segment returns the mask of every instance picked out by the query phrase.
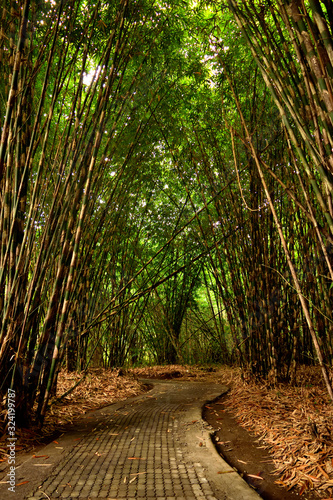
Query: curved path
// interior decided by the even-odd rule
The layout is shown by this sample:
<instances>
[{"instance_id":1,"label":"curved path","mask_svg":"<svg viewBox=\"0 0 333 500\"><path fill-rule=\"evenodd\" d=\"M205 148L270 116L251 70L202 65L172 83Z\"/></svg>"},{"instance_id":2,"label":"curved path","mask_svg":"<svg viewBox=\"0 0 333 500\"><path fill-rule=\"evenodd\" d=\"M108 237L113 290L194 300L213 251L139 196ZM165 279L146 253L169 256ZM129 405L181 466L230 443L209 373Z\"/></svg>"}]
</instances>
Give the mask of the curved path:
<instances>
[{"instance_id":1,"label":"curved path","mask_svg":"<svg viewBox=\"0 0 333 500\"><path fill-rule=\"evenodd\" d=\"M29 458L17 468L16 482L30 482L16 487L16 493L3 491L3 483L0 492L1 499L63 499L67 498L120 500L126 499L185 500L255 500L260 498L218 455L211 441L207 425L201 418L201 410L204 403L213 400L227 390L225 386L196 382L154 381L154 389L145 394L85 415L74 428L39 452L40 458Z\"/></svg>"}]
</instances>

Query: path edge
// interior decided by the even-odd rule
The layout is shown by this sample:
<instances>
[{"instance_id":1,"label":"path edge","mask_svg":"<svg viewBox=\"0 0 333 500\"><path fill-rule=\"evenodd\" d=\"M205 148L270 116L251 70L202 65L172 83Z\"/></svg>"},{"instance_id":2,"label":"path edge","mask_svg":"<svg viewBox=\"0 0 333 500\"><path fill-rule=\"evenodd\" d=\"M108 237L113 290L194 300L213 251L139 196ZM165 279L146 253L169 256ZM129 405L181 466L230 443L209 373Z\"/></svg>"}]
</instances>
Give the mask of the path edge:
<instances>
[{"instance_id":1,"label":"path edge","mask_svg":"<svg viewBox=\"0 0 333 500\"><path fill-rule=\"evenodd\" d=\"M188 459L202 466L213 490L219 500L259 500L263 498L240 476L238 472L229 465L218 452L213 442L214 430L203 418L203 410L205 405L214 402L230 389L225 386L221 386L219 394L212 397L208 397L207 401L199 408L194 408L187 412L183 424L185 428L185 435L184 433L186 455Z\"/></svg>"}]
</instances>

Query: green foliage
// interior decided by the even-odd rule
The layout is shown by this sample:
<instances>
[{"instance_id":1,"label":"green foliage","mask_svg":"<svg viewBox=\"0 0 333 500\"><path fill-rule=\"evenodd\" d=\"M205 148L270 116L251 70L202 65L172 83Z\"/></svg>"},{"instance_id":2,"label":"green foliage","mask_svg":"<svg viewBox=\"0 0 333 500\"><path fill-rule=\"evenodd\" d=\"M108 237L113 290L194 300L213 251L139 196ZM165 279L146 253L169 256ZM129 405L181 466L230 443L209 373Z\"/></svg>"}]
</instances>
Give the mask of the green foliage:
<instances>
[{"instance_id":1,"label":"green foliage","mask_svg":"<svg viewBox=\"0 0 333 500\"><path fill-rule=\"evenodd\" d=\"M277 232L255 160L259 159L313 318L327 364L332 361L331 254L331 195L329 189L317 189L322 177L310 139L311 133L319 148L321 138L330 141L329 113L319 96L312 108L320 111L319 129L295 126L305 116L310 97L304 93L303 71L311 64L295 60L297 47L292 45L287 25L277 23L279 1L264 9L255 1L246 6L230 1L231 10L214 2L148 1L89 2L85 1L32 2L30 11L6 9L1 19L0 46L1 55L0 110L2 133L0 153L1 226L0 279L0 363L4 394L8 383L16 387L22 419L36 415L42 422L60 365L66 363L67 368L85 370L90 364L110 366L143 362L237 362L257 376L292 380L297 363L315 354L287 267L285 254L277 242ZM289 128L280 117L280 104L288 96L295 105L294 113L287 105L286 118L295 122ZM258 62L279 89L280 101L257 69ZM287 92L277 74L277 66L283 69ZM253 53L255 36L261 42L260 51ZM309 10L308 23L315 23L315 10ZM317 35L320 47L331 42ZM295 12L292 30L298 30ZM331 77L327 60L327 86Z\"/></svg>"}]
</instances>

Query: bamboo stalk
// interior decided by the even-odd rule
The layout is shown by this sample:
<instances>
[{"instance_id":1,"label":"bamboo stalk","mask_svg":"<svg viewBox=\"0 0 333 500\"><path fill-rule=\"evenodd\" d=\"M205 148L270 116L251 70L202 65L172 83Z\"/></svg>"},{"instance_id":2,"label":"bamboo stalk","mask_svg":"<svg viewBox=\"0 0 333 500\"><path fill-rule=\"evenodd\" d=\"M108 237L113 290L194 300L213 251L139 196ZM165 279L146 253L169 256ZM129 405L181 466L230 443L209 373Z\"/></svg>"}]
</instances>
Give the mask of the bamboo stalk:
<instances>
[{"instance_id":1,"label":"bamboo stalk","mask_svg":"<svg viewBox=\"0 0 333 500\"><path fill-rule=\"evenodd\" d=\"M302 309L308 325L312 340L328 393L333 402L333 392L329 378L326 365L324 362L322 354L317 337L306 301L302 292L300 284L297 276L296 271L291 259L287 243L284 236L281 224L279 220L263 174L257 154L252 142L252 139L250 135L241 109L237 97L234 95L238 110L246 136L249 145L258 170L259 175L265 191L274 219L279 235L283 249L287 259L288 264Z\"/></svg>"}]
</instances>

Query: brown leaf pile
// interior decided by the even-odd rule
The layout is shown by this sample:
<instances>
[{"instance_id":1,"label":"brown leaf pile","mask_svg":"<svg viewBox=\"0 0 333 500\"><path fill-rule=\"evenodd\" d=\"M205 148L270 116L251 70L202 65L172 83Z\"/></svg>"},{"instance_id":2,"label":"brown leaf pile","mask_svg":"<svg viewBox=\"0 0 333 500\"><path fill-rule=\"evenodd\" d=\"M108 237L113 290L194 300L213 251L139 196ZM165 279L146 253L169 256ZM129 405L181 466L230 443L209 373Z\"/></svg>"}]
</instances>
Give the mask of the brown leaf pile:
<instances>
[{"instance_id":1,"label":"brown leaf pile","mask_svg":"<svg viewBox=\"0 0 333 500\"><path fill-rule=\"evenodd\" d=\"M182 365L178 365L156 366L142 367L129 370L129 372L139 378L151 378L166 379L181 378L182 380L197 381L210 381L216 383L221 383L229 386L233 380L241 380L241 373L240 369L225 366L221 367Z\"/></svg>"},{"instance_id":2,"label":"brown leaf pile","mask_svg":"<svg viewBox=\"0 0 333 500\"><path fill-rule=\"evenodd\" d=\"M314 490L321 496L329 497L333 496L333 430L332 426L333 406L321 379L320 373L314 368L303 368L301 375L302 384L294 387L283 385L273 388L257 383L238 383L234 385L226 400L227 407L236 417L239 424L259 437L258 442L271 453L277 474L279 478L276 482L290 489L295 486L301 495L305 490Z\"/></svg>"},{"instance_id":3,"label":"brown leaf pile","mask_svg":"<svg viewBox=\"0 0 333 500\"><path fill-rule=\"evenodd\" d=\"M61 371L59 375L56 398L54 399L46 419L46 423L57 419L58 424L71 423L78 416L89 411L97 409L142 393L146 391L146 387L130 374L124 370L114 369L92 369L81 383L61 401L57 403L58 398L76 384L81 377L81 375L75 372L71 373Z\"/></svg>"},{"instance_id":4,"label":"brown leaf pile","mask_svg":"<svg viewBox=\"0 0 333 500\"><path fill-rule=\"evenodd\" d=\"M147 388L132 376L133 375L122 370L91 369L87 375L77 387L58 403L56 398L59 398L76 384L82 375L75 372L71 373L61 371L58 376L57 393L51 402L51 406L46 416L42 429L36 425L32 425L28 428L16 429L16 436L18 439L16 449L18 451L22 450L27 451L45 442L49 441L51 436L57 431L61 430L65 425L73 423L79 416L89 411L95 410L111 404L145 392ZM1 444L6 442L6 431L0 440L0 462L7 459L7 448Z\"/></svg>"}]
</instances>

